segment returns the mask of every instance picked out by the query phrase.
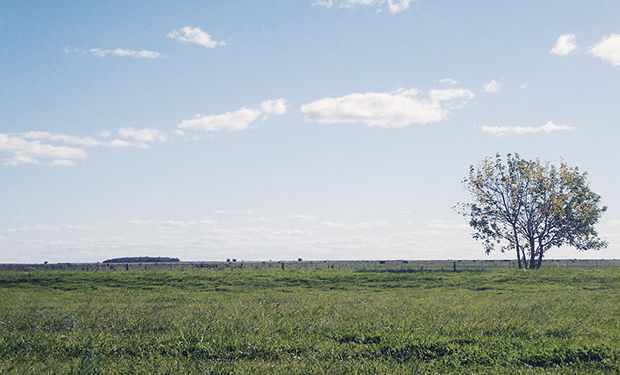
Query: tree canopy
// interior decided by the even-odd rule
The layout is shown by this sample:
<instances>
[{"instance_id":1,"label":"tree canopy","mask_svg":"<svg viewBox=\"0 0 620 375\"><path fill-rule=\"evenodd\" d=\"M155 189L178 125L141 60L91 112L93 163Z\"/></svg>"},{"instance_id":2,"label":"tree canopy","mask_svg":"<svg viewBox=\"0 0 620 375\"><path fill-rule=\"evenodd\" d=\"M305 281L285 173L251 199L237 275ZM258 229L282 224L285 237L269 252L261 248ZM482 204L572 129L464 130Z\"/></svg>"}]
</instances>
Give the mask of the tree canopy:
<instances>
[{"instance_id":1,"label":"tree canopy","mask_svg":"<svg viewBox=\"0 0 620 375\"><path fill-rule=\"evenodd\" d=\"M568 245L581 251L605 248L607 244L598 234L594 227L607 208L601 205L601 197L590 189L587 179L587 173L563 163L558 166L536 160L524 160L517 154L508 154L504 160L498 153L495 158L487 157L479 165L470 167L469 174L463 181L464 186L472 194L472 202L459 204L459 212L469 219L469 223L473 230L473 238L483 242L487 254L497 249L502 252L515 251L520 268L540 268L545 254L550 248Z\"/></svg>"}]
</instances>

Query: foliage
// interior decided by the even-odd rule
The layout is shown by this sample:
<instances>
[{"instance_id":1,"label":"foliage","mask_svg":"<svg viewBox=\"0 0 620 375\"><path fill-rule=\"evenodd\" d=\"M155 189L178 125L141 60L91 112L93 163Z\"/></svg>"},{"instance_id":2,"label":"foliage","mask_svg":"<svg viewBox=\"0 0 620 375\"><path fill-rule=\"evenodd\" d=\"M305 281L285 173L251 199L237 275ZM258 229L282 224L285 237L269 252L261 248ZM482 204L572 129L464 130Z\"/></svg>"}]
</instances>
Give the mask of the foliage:
<instances>
[{"instance_id":1,"label":"foliage","mask_svg":"<svg viewBox=\"0 0 620 375\"><path fill-rule=\"evenodd\" d=\"M607 207L600 207L601 197L592 191L587 182L587 173L582 172L576 167L571 167L564 163L557 166L535 160L522 159L517 155L508 154L504 161L499 154L494 158L485 158L478 167L471 166L468 177L464 179L463 183L472 196L473 202L460 205L460 212L470 219L474 239L482 241L488 254L497 247L503 252L514 250L520 267L529 268L540 268L544 254L553 247L572 246L582 251L607 247L607 243L599 237L594 227Z\"/></svg>"},{"instance_id":2,"label":"foliage","mask_svg":"<svg viewBox=\"0 0 620 375\"><path fill-rule=\"evenodd\" d=\"M615 373L620 370L620 267L597 270L546 269L532 274L513 271L463 272L357 272L350 270L303 270L152 271L83 272L79 271L0 272L0 299L12 302L0 304L0 367L2 373L148 374L167 373L227 373L250 374L334 373L415 373L540 374Z\"/></svg>"}]
</instances>

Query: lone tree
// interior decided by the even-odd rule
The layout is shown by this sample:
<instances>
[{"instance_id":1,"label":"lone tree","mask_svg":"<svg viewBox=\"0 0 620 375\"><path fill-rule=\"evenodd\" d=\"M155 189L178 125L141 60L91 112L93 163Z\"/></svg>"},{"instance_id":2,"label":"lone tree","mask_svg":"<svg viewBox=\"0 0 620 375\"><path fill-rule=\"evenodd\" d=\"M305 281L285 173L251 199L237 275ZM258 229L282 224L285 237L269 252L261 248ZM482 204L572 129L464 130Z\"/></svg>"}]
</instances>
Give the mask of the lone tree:
<instances>
[{"instance_id":1,"label":"lone tree","mask_svg":"<svg viewBox=\"0 0 620 375\"><path fill-rule=\"evenodd\" d=\"M495 158L487 157L477 166L470 166L469 174L463 181L464 186L472 194L473 202L458 204L460 213L470 219L469 223L473 230L473 238L483 242L487 255L498 248L500 252L514 251L520 268L537 269L541 267L543 257L550 248L567 245L572 246L581 251L603 249L608 244L600 238L594 227L607 208L599 205L602 197L590 190L587 181L587 173L563 163L557 166L535 160L524 160L517 154L508 154L504 160L498 153Z\"/></svg>"}]
</instances>

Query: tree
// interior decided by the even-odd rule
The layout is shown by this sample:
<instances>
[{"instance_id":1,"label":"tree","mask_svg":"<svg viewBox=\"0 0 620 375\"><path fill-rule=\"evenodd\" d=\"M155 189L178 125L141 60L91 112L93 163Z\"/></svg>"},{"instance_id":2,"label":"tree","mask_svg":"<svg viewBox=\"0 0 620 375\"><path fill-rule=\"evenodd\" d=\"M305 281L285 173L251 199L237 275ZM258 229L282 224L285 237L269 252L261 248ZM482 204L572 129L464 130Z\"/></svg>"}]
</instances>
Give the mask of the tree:
<instances>
[{"instance_id":1,"label":"tree","mask_svg":"<svg viewBox=\"0 0 620 375\"><path fill-rule=\"evenodd\" d=\"M602 197L590 190L587 180L587 173L563 163L557 166L535 160L524 160L517 154L508 154L504 160L498 153L495 158L487 157L477 166L470 166L469 174L463 181L464 186L472 194L473 202L458 205L460 213L470 219L469 223L473 230L473 238L483 242L487 254L499 248L500 252L514 251L520 268L536 269L541 267L543 258L549 249L567 245L572 246L581 251L603 249L608 244L600 238L594 227L607 208L599 205Z\"/></svg>"}]
</instances>

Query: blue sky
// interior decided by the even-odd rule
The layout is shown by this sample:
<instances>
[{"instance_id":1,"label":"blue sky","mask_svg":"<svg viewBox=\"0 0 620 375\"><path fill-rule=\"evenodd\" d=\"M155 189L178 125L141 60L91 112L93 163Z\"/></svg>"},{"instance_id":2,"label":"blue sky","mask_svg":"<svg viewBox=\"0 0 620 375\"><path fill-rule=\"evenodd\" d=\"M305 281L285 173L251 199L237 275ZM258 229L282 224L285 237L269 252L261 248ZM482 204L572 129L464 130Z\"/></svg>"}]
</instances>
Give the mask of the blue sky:
<instances>
[{"instance_id":1,"label":"blue sky","mask_svg":"<svg viewBox=\"0 0 620 375\"><path fill-rule=\"evenodd\" d=\"M580 254L570 249L551 249L550 258L620 258L620 173L617 167L620 108L620 3L613 1L515 2L479 1L473 5L460 1L355 0L297 1L70 2L2 1L0 14L0 262L95 261L123 255L164 255L190 259L409 259L484 258L481 245L471 240L465 220L450 208L467 197L460 183L470 165L491 154L513 152L554 162L565 161L589 171L591 185L609 207L598 228L611 244L607 250ZM491 258L511 257L494 253Z\"/></svg>"}]
</instances>

